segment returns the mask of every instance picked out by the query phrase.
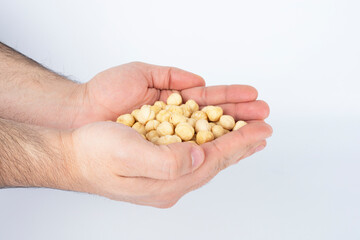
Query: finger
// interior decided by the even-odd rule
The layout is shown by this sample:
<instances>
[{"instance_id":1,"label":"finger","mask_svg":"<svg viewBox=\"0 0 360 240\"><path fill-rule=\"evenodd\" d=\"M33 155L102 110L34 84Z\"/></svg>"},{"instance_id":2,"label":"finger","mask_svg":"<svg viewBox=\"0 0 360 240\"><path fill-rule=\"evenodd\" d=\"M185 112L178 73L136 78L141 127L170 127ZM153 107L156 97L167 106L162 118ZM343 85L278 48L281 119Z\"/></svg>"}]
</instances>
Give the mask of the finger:
<instances>
[{"instance_id":1,"label":"finger","mask_svg":"<svg viewBox=\"0 0 360 240\"><path fill-rule=\"evenodd\" d=\"M127 158L126 163L127 169L125 175L129 177L146 177L156 179L170 180L175 179L192 172L198 168L204 162L204 153L201 147L192 143L177 143L166 145L162 145L158 146L146 141L146 140L140 142L138 148L141 149L134 157Z\"/></svg>"},{"instance_id":2,"label":"finger","mask_svg":"<svg viewBox=\"0 0 360 240\"><path fill-rule=\"evenodd\" d=\"M246 125L238 130L233 131L218 138L213 141L206 143L202 145L206 154L206 156L210 156L217 159L219 167L231 165L233 161L235 161L243 155L255 144L262 140L266 139L272 135L272 129L269 125L264 122L251 122Z\"/></svg>"},{"instance_id":3,"label":"finger","mask_svg":"<svg viewBox=\"0 0 360 240\"><path fill-rule=\"evenodd\" d=\"M258 94L257 90L253 87L245 85L223 85L221 86L198 87L182 90L181 93L185 101L189 99L193 99L200 105L215 105L229 103L235 103L252 101L256 100Z\"/></svg>"},{"instance_id":4,"label":"finger","mask_svg":"<svg viewBox=\"0 0 360 240\"><path fill-rule=\"evenodd\" d=\"M256 101L241 103L235 103L221 104L217 106L219 106L223 109L224 113L232 116L237 120L261 120L265 119L269 116L270 110L268 104L264 101L260 100L256 100Z\"/></svg>"},{"instance_id":5,"label":"finger","mask_svg":"<svg viewBox=\"0 0 360 240\"><path fill-rule=\"evenodd\" d=\"M205 82L203 78L195 74L178 68L172 67L166 67L162 66L150 65L152 79L150 79L151 81L150 87L153 87L159 89L169 89L180 90L197 87L204 86Z\"/></svg>"}]
</instances>

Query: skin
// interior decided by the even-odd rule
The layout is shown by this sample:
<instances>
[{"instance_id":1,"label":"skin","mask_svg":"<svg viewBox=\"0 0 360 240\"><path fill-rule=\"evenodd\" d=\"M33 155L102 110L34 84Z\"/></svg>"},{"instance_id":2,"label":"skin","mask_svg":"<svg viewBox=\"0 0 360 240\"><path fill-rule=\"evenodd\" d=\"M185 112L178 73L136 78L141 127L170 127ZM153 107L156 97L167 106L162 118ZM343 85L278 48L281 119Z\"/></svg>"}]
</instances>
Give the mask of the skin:
<instances>
[{"instance_id":1,"label":"skin","mask_svg":"<svg viewBox=\"0 0 360 240\"><path fill-rule=\"evenodd\" d=\"M185 194L204 185L220 171L266 146L266 139L272 135L272 128L263 121L269 114L269 106L263 101L257 100L258 93L254 87L243 85L205 87L205 81L199 76L177 68L158 66L137 62L117 66L100 73L85 84L77 84L47 70L18 53L8 50L9 54L0 53L0 90L0 100L6 101L6 112L3 104L0 108L0 127L4 136L9 134L9 128L19 133L19 139L27 139L26 144L37 146L45 151L32 151L33 147L25 147L17 141L10 141L11 137L4 139L0 151L0 187L32 186L47 187L98 194L112 199L163 208L171 207ZM132 128L106 120L114 120L121 114L128 113L145 104L152 104L158 100L165 100L174 91L180 92L184 100L193 99L201 106L212 105L222 106L225 113L249 122L245 127L200 146L190 143L177 143L159 146L145 140ZM19 148L26 157L17 156ZM26 169L20 172L15 169ZM38 139L35 143L30 139ZM57 174L62 176L54 179Z\"/></svg>"}]
</instances>

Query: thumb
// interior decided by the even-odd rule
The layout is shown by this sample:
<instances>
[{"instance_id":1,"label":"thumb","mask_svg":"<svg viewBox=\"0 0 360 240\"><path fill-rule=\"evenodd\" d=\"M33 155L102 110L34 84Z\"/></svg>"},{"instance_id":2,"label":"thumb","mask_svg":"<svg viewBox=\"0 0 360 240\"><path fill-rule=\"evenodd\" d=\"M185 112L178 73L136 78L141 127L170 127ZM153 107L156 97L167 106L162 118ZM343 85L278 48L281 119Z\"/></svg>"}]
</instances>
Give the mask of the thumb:
<instances>
[{"instance_id":1,"label":"thumb","mask_svg":"<svg viewBox=\"0 0 360 240\"><path fill-rule=\"evenodd\" d=\"M142 149L142 153L137 154L135 157L137 159L132 159L132 163L136 165L136 176L147 177L156 179L171 180L179 178L182 176L192 172L198 168L204 161L205 155L203 149L199 146L193 143L181 142L183 143L175 143L167 145L155 145L147 141Z\"/></svg>"}]
</instances>

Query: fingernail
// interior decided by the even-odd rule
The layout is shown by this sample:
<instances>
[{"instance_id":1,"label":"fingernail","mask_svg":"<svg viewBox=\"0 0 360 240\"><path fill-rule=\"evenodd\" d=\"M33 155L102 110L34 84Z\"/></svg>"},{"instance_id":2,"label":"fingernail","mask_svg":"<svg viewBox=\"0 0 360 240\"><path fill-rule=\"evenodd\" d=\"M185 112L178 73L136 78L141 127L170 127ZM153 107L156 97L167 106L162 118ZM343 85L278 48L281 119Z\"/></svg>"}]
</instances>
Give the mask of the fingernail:
<instances>
[{"instance_id":1,"label":"fingernail","mask_svg":"<svg viewBox=\"0 0 360 240\"><path fill-rule=\"evenodd\" d=\"M193 147L191 150L192 166L192 168L193 170L200 166L203 163L204 159L204 154L202 150L201 149L197 147Z\"/></svg>"},{"instance_id":2,"label":"fingernail","mask_svg":"<svg viewBox=\"0 0 360 240\"><path fill-rule=\"evenodd\" d=\"M255 152L258 152L264 149L266 147L263 145L258 146L255 150Z\"/></svg>"}]
</instances>

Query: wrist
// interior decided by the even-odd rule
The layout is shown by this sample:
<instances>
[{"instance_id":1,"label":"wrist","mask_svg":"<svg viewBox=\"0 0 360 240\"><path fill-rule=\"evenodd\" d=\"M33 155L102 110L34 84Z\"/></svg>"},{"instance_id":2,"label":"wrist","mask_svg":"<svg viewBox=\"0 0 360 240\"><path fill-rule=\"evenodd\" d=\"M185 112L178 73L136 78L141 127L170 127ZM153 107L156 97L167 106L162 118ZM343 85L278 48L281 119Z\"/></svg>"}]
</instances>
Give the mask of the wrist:
<instances>
[{"instance_id":1,"label":"wrist","mask_svg":"<svg viewBox=\"0 0 360 240\"><path fill-rule=\"evenodd\" d=\"M63 133L55 129L51 129L19 123L8 120L0 119L0 137L1 141L0 148L0 187L43 187L63 189L71 189L71 184L73 184L73 174L71 170L71 158L68 157L63 144Z\"/></svg>"}]
</instances>

